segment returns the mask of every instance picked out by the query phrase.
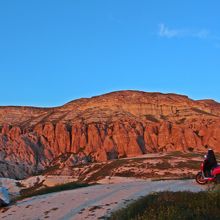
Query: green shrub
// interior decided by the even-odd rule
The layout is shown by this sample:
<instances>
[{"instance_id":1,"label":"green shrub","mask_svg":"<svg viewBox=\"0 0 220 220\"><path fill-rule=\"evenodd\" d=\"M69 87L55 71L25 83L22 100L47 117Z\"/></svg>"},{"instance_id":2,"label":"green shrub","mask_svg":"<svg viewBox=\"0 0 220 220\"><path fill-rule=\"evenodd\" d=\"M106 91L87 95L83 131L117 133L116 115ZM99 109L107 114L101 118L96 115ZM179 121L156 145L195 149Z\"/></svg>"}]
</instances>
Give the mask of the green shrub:
<instances>
[{"instance_id":1,"label":"green shrub","mask_svg":"<svg viewBox=\"0 0 220 220\"><path fill-rule=\"evenodd\" d=\"M220 191L213 191L211 192L201 192L197 193L189 192L161 192L152 194L144 197L138 200L124 208L113 213L109 219L110 220L146 220L150 219L151 220L187 220L191 219L200 220L215 220L220 219Z\"/></svg>"}]
</instances>

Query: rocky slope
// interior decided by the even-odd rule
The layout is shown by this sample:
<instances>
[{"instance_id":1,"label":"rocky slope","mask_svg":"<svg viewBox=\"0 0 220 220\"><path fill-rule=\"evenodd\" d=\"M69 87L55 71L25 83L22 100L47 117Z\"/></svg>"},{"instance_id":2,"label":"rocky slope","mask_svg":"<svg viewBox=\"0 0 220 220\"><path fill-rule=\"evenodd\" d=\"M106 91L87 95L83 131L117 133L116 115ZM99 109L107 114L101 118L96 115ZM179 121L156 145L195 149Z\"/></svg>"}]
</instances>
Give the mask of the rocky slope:
<instances>
[{"instance_id":1,"label":"rocky slope","mask_svg":"<svg viewBox=\"0 0 220 220\"><path fill-rule=\"evenodd\" d=\"M62 158L69 158L66 162L71 166L92 161L105 161L111 159L122 157L132 157L150 152L171 151L179 150L182 151L204 151L210 147L220 152L220 104L212 100L203 100L195 101L185 96L173 94L149 93L137 91L120 91L94 97L76 100L59 107L53 108L13 107L0 107L0 176L6 177L21 178L33 174L50 166L56 165L56 161L62 162Z\"/></svg>"}]
</instances>

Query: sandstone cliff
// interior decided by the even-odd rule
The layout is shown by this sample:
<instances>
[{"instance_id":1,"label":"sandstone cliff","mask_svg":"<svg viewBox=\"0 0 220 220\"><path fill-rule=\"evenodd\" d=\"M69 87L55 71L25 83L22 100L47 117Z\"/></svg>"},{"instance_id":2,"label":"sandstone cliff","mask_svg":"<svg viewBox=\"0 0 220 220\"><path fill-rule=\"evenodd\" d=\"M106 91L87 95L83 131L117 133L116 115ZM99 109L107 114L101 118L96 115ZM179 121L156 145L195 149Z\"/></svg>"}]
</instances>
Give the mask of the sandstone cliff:
<instances>
[{"instance_id":1,"label":"sandstone cliff","mask_svg":"<svg viewBox=\"0 0 220 220\"><path fill-rule=\"evenodd\" d=\"M220 152L220 104L212 100L203 100L195 101L185 96L173 94L149 93L137 91L119 91L91 98L75 100L59 107L53 108L13 107L0 107L0 176L19 178L29 175L44 169L52 164L55 160L63 155L71 155L69 162L70 166L88 161L104 161L121 157L132 157L150 152L169 151L204 151L210 147Z\"/></svg>"}]
</instances>

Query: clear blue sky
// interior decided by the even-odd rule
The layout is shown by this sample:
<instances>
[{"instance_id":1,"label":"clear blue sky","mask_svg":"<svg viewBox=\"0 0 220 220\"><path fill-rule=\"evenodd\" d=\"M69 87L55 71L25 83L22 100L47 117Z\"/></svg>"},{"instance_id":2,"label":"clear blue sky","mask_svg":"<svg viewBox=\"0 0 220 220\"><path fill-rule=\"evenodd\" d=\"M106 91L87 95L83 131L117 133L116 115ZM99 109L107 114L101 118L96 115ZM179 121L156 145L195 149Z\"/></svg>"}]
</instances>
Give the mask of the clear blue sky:
<instances>
[{"instance_id":1,"label":"clear blue sky","mask_svg":"<svg viewBox=\"0 0 220 220\"><path fill-rule=\"evenodd\" d=\"M132 89L137 90L167 92L185 94L194 99L212 98L220 102L220 0L214 0L186 0L182 1L172 0L56 0L1 0L0 5L0 80L1 86L0 105L20 105L53 106L60 105L75 98L88 97L116 90Z\"/></svg>"}]
</instances>

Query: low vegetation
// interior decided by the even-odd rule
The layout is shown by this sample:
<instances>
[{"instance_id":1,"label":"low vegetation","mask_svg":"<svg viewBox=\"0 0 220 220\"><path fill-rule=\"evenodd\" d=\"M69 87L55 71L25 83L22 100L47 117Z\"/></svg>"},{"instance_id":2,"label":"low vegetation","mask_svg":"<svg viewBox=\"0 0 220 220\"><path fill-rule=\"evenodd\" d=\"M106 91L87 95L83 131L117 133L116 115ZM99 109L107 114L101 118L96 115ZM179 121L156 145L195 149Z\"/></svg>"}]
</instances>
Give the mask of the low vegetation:
<instances>
[{"instance_id":1,"label":"low vegetation","mask_svg":"<svg viewBox=\"0 0 220 220\"><path fill-rule=\"evenodd\" d=\"M124 159L120 159L118 160L114 160L109 163L104 164L95 172L87 179L88 183L90 181L96 181L103 178L107 176L112 176L113 174L113 170L121 166L122 166L122 167L126 165L127 161L123 160Z\"/></svg>"},{"instance_id":2,"label":"low vegetation","mask_svg":"<svg viewBox=\"0 0 220 220\"><path fill-rule=\"evenodd\" d=\"M63 185L58 185L51 187L47 187L41 188L42 186L41 184L37 185L36 185L33 187L21 190L20 195L20 196L15 199L15 201L22 200L22 199L34 196L46 194L50 193L63 191L68 190L77 189L77 188L90 186L91 184L82 183L74 182L69 182L71 183L61 184Z\"/></svg>"},{"instance_id":3,"label":"low vegetation","mask_svg":"<svg viewBox=\"0 0 220 220\"><path fill-rule=\"evenodd\" d=\"M108 176L133 177L145 179L148 178L160 178L158 179L165 178L163 179L172 178L178 179L187 178L193 178L200 168L200 164L203 159L204 153L192 152L184 152L174 151L172 152L162 153L158 156L153 154L146 157L127 158L123 158L116 160L109 161L106 163L98 163L87 168L88 169L79 176L79 181L89 182L95 182Z\"/></svg>"},{"instance_id":4,"label":"low vegetation","mask_svg":"<svg viewBox=\"0 0 220 220\"><path fill-rule=\"evenodd\" d=\"M109 161L105 162L82 164L75 165L65 170L65 176L68 169L68 176L73 176L78 179L77 182L88 182L86 183L96 182L108 176L134 177L143 179L150 178L165 178L163 179L172 178L193 178L200 168L200 163L202 162L205 152L189 152L171 151L173 152L160 153L154 154L144 155L140 157L128 158L122 158ZM39 174L46 175L62 175L63 169L67 167L61 168L59 164L52 165L54 166L48 167L44 172ZM217 160L220 161L220 154L216 153ZM63 160L62 156L59 160L61 159Z\"/></svg>"},{"instance_id":5,"label":"low vegetation","mask_svg":"<svg viewBox=\"0 0 220 220\"><path fill-rule=\"evenodd\" d=\"M130 204L125 208L119 210L113 213L109 219L110 220L149 220L175 220L179 219L183 220L187 220L191 219L196 220L215 220L220 219L220 190L211 190L213 191L200 192L196 193L190 192L164 192L154 193L144 197Z\"/></svg>"}]
</instances>

